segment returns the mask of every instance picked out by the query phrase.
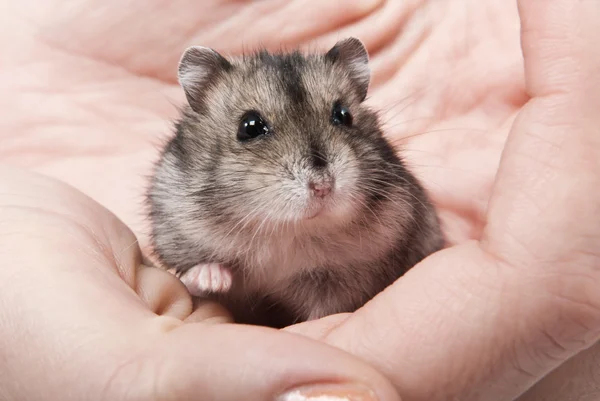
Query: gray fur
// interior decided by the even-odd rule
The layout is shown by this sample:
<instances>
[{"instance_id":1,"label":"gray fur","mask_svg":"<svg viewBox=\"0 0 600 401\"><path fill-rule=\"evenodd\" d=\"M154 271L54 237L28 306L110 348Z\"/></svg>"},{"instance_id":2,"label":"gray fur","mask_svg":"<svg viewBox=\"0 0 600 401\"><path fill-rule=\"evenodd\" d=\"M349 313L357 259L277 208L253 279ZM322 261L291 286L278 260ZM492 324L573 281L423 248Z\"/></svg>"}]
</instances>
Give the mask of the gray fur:
<instances>
[{"instance_id":1,"label":"gray fur","mask_svg":"<svg viewBox=\"0 0 600 401\"><path fill-rule=\"evenodd\" d=\"M229 266L233 274L233 286L228 293L216 298L231 309L239 322L281 326L334 313L354 311L428 255L444 246L436 213L420 183L408 170L382 135L376 114L363 104L366 91L364 71L368 71L366 51L359 39L349 39L339 43L326 54L268 53L264 51L226 61L217 53L207 48L191 48L182 59L179 70L203 78L180 81L193 105L185 108L176 126L176 134L166 146L157 165L148 194L154 249L161 263L182 273L197 264L214 262ZM324 200L326 211L313 219L306 219L314 212L307 199L307 179L329 175L335 179L333 198ZM236 139L240 118L248 109L260 112L272 127L270 135L244 143ZM332 106L340 101L352 112L354 127L340 127L331 123ZM314 200L314 210L323 205Z\"/></svg>"}]
</instances>

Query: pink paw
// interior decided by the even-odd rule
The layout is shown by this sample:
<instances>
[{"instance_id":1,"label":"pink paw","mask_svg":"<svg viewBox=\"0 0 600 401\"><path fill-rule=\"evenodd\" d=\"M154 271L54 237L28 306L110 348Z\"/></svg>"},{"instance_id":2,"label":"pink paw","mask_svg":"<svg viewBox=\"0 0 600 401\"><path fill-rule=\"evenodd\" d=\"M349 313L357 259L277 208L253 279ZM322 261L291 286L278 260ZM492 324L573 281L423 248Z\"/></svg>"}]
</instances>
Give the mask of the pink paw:
<instances>
[{"instance_id":1,"label":"pink paw","mask_svg":"<svg viewBox=\"0 0 600 401\"><path fill-rule=\"evenodd\" d=\"M232 276L230 271L225 267L217 263L212 263L208 264L200 264L193 267L184 273L180 278L183 283L187 288L191 295L196 296L202 296L211 293L225 293L231 288L232 282Z\"/></svg>"}]
</instances>

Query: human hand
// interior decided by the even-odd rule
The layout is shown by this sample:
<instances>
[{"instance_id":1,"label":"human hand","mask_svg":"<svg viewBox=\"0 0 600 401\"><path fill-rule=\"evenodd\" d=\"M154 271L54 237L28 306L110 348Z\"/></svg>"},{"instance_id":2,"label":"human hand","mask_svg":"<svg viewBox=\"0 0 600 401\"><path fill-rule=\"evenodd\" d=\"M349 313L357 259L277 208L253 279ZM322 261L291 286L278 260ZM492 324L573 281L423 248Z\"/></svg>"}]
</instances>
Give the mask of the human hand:
<instances>
[{"instance_id":1,"label":"human hand","mask_svg":"<svg viewBox=\"0 0 600 401\"><path fill-rule=\"evenodd\" d=\"M73 188L42 176L0 166L0 362L0 400L48 401L139 400L149 401L182 400L275 400L289 391L292 396L280 400L298 401L309 400L308 391L314 396L348 396L350 401L399 400L389 382L369 366L338 349L305 337L264 328L226 324L229 316L216 304L202 304L193 311L191 299L184 286L170 273L141 265L141 255L131 231L111 213ZM294 394L297 387L306 393L306 399Z\"/></svg>"},{"instance_id":2,"label":"human hand","mask_svg":"<svg viewBox=\"0 0 600 401\"><path fill-rule=\"evenodd\" d=\"M593 400L599 396L597 381L599 346L578 355L596 344L600 336L600 225L600 157L600 50L597 45L597 27L600 20L600 1L521 0L519 4L527 91L532 98L520 111L511 129L494 186L481 239L452 247L430 257L356 313L336 319L332 316L318 328L312 321L289 329L317 337L360 356L391 378L405 400L513 400L553 369L565 364L520 400ZM576 378L577 384L568 383Z\"/></svg>"}]
</instances>

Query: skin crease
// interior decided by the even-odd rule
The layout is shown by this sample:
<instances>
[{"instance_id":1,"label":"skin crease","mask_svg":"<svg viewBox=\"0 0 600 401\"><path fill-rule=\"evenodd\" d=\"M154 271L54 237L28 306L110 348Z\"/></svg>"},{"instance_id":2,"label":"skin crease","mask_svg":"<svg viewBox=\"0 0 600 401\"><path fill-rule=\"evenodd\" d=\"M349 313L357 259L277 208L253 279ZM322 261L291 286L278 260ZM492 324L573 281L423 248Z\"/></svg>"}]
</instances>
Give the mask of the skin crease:
<instances>
[{"instance_id":1,"label":"skin crease","mask_svg":"<svg viewBox=\"0 0 600 401\"><path fill-rule=\"evenodd\" d=\"M183 95L174 82L176 61L186 45L201 43L229 53L260 44L293 46L316 39L325 48L350 33L362 39L371 51L374 80L369 103L383 109L389 137L402 146L415 172L430 189L452 244L461 244L431 258L353 316L335 316L289 329L329 343L363 359L389 378L405 400L512 400L563 361L595 343L599 329L597 288L600 235L592 223L598 214L598 168L597 115L600 55L594 43L600 3L591 1L541 0L520 1L528 84L525 88L516 2L461 0L461 7L454 1L373 2L347 1L342 8L323 2L222 2L157 1L124 6L91 0L67 3L3 1L1 17L3 58L0 62L1 161L64 179L110 209L134 231L144 249L146 228L139 212L144 177L169 126L166 120L174 116ZM181 286L168 275L135 268L139 260L133 236L111 216L80 195L32 176L3 171L3 185L36 207L71 216L28 247L39 252L52 252L46 240L68 232L71 239L82 233L74 219L104 237L55 244L83 250L68 258L71 266L85 265L94 249L92 266L73 277L60 275L64 299L43 291L26 302L19 293L2 287L2 302L27 308L76 298L104 325L106 344L97 339L92 349L110 349L97 365L84 364L88 357L69 351L76 359L67 369L88 368L67 399L97 399L76 394L104 386L107 394L125 392L123 383L106 378L107 367L124 362L118 357L125 353L167 360L161 367L163 390L174 386L168 367L186 368L193 372L177 389L187 394L216 378L194 370L194 358L212 356L224 378L240 360L219 358L199 346L198 338L236 345L233 356L250 347L264 360L263 331L250 333L234 326L181 325L181 319L224 321L227 315L211 304L190 315L191 305ZM283 359L261 365L266 382L254 367L240 384L257 399L301 381L329 378L338 370L347 378L367 377L385 399L394 399L383 378L357 359L308 339L268 332ZM567 362L521 398L525 400L577 400L582 393L593 399L597 350L594 346ZM81 321L81 330L91 330L73 308L66 308L63 316L33 325L13 328L8 339ZM15 363L1 377L18 377L26 383L44 373L28 370L24 356L1 354ZM3 220L20 223L2 235L38 227L28 213L16 218L3 213ZM49 390L0 386L16 399L33 399ZM25 292L36 284L5 268L0 276ZM18 244L13 236L10 265L38 265L27 251L13 252ZM487 218L487 205L504 143L512 126L512 132ZM319 352L330 352L331 365L319 371L307 361ZM135 379L133 388L144 388L143 379L157 373L122 370ZM132 289L167 319L151 315ZM38 342L37 354L55 349L50 340ZM211 394L202 399L235 399L239 394ZM579 387L567 387L566 377L578 377ZM66 366L61 352L53 366ZM38 268L41 279L57 279ZM0 319L16 318L4 308ZM81 289L72 288L75 277L82 282ZM1 349L19 349L16 341ZM466 242L484 235L480 243ZM64 267L65 259L50 264ZM188 356L178 362L172 355ZM65 389L55 382L53 391ZM536 97L521 110L530 96Z\"/></svg>"}]
</instances>

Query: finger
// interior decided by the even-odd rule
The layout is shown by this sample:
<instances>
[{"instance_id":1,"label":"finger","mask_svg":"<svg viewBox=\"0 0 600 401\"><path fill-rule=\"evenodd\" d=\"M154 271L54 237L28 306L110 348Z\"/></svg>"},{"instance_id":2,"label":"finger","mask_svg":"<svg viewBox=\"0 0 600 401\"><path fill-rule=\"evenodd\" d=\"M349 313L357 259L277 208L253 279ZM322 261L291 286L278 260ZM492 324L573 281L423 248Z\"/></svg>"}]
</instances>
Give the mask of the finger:
<instances>
[{"instance_id":1,"label":"finger","mask_svg":"<svg viewBox=\"0 0 600 401\"><path fill-rule=\"evenodd\" d=\"M193 301L194 303L193 311L185 320L186 323L195 323L199 322L208 323L233 323L234 321L232 314L221 305L216 302L198 298Z\"/></svg>"},{"instance_id":2,"label":"finger","mask_svg":"<svg viewBox=\"0 0 600 401\"><path fill-rule=\"evenodd\" d=\"M161 269L144 265L140 265L137 270L136 276L135 291L145 303L151 311L159 315L171 316L182 320L188 317L192 311L192 300L182 283L177 280L173 275Z\"/></svg>"},{"instance_id":3,"label":"finger","mask_svg":"<svg viewBox=\"0 0 600 401\"><path fill-rule=\"evenodd\" d=\"M153 265L149 266L142 264L138 269L135 289L150 310L159 315L175 317L188 323L202 322L207 323L233 323L233 318L230 312L216 302L200 299L193 300L185 286L172 272L158 268Z\"/></svg>"},{"instance_id":4,"label":"finger","mask_svg":"<svg viewBox=\"0 0 600 401\"><path fill-rule=\"evenodd\" d=\"M91 239L104 248L103 257L109 259L108 270L101 273L115 274L137 294L153 313L184 319L192 312L192 300L182 283L175 277L165 271L152 267L152 263L139 252L138 242L130 230L119 221L117 217L71 187L36 174L32 174L21 170L2 167L0 171L0 179L4 203L0 205L10 209L3 214L7 216L16 216L9 210L16 207L30 211L34 210L39 214L55 215L63 218L70 224L72 229L84 231L83 238ZM61 194L54 198L47 194ZM22 188L21 183L26 183L29 185ZM93 231L90 227L97 227Z\"/></svg>"},{"instance_id":5,"label":"finger","mask_svg":"<svg viewBox=\"0 0 600 401\"><path fill-rule=\"evenodd\" d=\"M120 381L110 388L111 394L119 394L129 390L141 395L152 389L152 399L204 400L280 400L284 401L321 400L353 400L357 401L398 400L395 391L388 381L367 365L336 348L301 336L267 328L226 324L211 325L203 324L188 324L173 330L151 346L148 351L119 371ZM147 374L139 375L140 370Z\"/></svg>"},{"instance_id":6,"label":"finger","mask_svg":"<svg viewBox=\"0 0 600 401\"><path fill-rule=\"evenodd\" d=\"M598 261L598 240L600 236L595 223L599 210L599 197L600 137L598 130L600 119L597 112L600 101L600 49L597 45L597 26L600 15L600 3L595 1L534 0L520 2L523 24L523 45L528 89L533 98L520 115L508 139L490 206L483 244L496 256L509 255L522 266L546 268L550 264L561 266L580 266L582 272ZM569 253L578 253L581 258L562 260Z\"/></svg>"},{"instance_id":7,"label":"finger","mask_svg":"<svg viewBox=\"0 0 600 401\"><path fill-rule=\"evenodd\" d=\"M534 0L519 2L522 19L522 41L528 90L532 97L515 123L507 142L489 208L487 224L482 242L483 248L503 264L516 268L519 273L536 279L535 291L562 301L561 307L549 313L543 325L551 329L554 340L570 354L592 344L600 333L600 293L596 290L600 284L600 227L597 222L600 211L600 113L600 48L597 44L597 29L600 18L600 1ZM558 329L559 322L565 324Z\"/></svg>"},{"instance_id":8,"label":"finger","mask_svg":"<svg viewBox=\"0 0 600 401\"><path fill-rule=\"evenodd\" d=\"M146 339L141 336L127 339L123 334L152 326L171 326L177 323L176 319L156 319L127 283L135 283L135 264L138 259L131 233L121 226L113 227L109 212L86 201L84 196L73 197L69 190L53 181L17 170L1 168L0 176L0 313L0 387L8 399L90 399L83 394L102 393L102 384L109 380L111 365L121 363L127 353L135 353ZM63 392L69 388L69 396Z\"/></svg>"}]
</instances>

